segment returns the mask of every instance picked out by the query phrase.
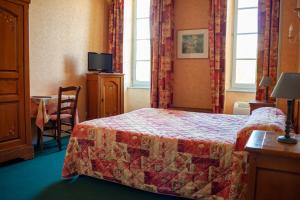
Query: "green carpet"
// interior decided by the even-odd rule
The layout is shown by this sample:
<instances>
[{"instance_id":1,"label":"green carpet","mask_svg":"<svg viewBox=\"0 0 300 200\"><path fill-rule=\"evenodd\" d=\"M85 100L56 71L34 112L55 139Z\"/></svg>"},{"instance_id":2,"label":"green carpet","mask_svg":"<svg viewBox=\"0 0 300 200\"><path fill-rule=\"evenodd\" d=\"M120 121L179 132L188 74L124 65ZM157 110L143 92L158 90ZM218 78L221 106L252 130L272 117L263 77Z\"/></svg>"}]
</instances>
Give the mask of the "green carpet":
<instances>
[{"instance_id":1,"label":"green carpet","mask_svg":"<svg viewBox=\"0 0 300 200\"><path fill-rule=\"evenodd\" d=\"M173 197L155 194L138 190L117 184L84 176L82 176L67 180L62 179L61 174L66 147L67 139L64 139L64 151L59 152L55 142L50 140L45 146L45 150L41 153L37 152L33 160L25 161L17 160L6 163L0 165L0 200L11 200L42 199L40 200L54 199L58 200L63 199L71 199L69 200L81 199L90 200L88 199L109 200L161 200L182 199Z\"/></svg>"}]
</instances>

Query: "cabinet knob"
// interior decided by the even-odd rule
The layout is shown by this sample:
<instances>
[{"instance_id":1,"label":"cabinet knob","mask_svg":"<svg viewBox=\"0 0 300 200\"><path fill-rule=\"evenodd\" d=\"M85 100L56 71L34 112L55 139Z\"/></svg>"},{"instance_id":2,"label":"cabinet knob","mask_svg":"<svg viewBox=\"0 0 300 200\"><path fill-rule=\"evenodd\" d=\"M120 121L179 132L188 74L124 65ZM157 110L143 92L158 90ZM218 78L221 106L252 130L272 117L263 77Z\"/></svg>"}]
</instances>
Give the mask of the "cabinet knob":
<instances>
[{"instance_id":1,"label":"cabinet knob","mask_svg":"<svg viewBox=\"0 0 300 200\"><path fill-rule=\"evenodd\" d=\"M104 102L104 98L101 98L101 102Z\"/></svg>"}]
</instances>

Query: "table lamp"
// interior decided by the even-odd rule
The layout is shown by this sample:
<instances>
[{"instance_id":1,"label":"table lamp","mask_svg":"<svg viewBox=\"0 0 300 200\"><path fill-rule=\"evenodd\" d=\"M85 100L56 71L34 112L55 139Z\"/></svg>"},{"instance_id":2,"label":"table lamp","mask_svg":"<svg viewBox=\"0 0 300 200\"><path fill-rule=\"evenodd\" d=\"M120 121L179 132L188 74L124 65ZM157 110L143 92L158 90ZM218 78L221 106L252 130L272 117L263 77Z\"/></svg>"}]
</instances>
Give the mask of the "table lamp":
<instances>
[{"instance_id":1,"label":"table lamp","mask_svg":"<svg viewBox=\"0 0 300 200\"><path fill-rule=\"evenodd\" d=\"M269 89L269 85L270 87L272 83L272 81L271 77L267 76L263 76L259 84L259 87L264 87L266 91L265 92L265 101L268 102L269 98L268 94L269 92L268 93Z\"/></svg>"},{"instance_id":2,"label":"table lamp","mask_svg":"<svg viewBox=\"0 0 300 200\"><path fill-rule=\"evenodd\" d=\"M282 73L277 83L276 84L274 89L271 95L271 97L287 99L287 107L288 105L286 124L285 131L285 135L283 136L279 136L277 139L278 142L286 143L291 144L296 144L297 142L298 141L294 138L290 138L290 131L292 123L292 103L294 99L299 99L300 97L300 73Z\"/></svg>"}]
</instances>

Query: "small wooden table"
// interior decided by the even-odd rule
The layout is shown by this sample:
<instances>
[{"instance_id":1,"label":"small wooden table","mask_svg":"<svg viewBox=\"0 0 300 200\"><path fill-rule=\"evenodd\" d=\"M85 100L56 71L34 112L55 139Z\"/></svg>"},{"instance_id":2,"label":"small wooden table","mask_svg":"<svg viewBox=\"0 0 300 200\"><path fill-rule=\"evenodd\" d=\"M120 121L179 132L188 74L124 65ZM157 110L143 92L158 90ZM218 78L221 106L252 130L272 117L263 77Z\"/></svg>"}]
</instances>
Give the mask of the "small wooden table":
<instances>
[{"instance_id":1,"label":"small wooden table","mask_svg":"<svg viewBox=\"0 0 300 200\"><path fill-rule=\"evenodd\" d=\"M249 104L250 106L250 114L251 114L253 110L263 107L274 107L276 106L274 102L259 101L257 100L250 100Z\"/></svg>"},{"instance_id":2,"label":"small wooden table","mask_svg":"<svg viewBox=\"0 0 300 200\"><path fill-rule=\"evenodd\" d=\"M249 152L249 178L248 199L254 200L276 200L299 199L300 171L300 136L296 136L298 143L295 145L283 144L276 141L278 134L262 131L253 131L246 145L245 150Z\"/></svg>"},{"instance_id":3,"label":"small wooden table","mask_svg":"<svg viewBox=\"0 0 300 200\"><path fill-rule=\"evenodd\" d=\"M57 112L58 96L56 95L52 95L50 96L31 96L31 117L36 119L35 121L35 125L42 131L45 124L47 124L50 119L50 115L51 115ZM75 98L75 96L73 95L64 95L63 94L62 99ZM78 112L76 112L75 124L79 122Z\"/></svg>"}]
</instances>

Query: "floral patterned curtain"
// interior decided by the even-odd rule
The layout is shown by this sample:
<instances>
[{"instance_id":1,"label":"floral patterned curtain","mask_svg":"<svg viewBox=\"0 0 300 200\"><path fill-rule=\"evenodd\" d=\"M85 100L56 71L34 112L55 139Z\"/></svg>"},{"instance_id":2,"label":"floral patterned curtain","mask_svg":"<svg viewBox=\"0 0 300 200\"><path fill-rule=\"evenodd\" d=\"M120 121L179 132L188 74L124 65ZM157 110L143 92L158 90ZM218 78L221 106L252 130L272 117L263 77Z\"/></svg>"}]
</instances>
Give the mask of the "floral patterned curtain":
<instances>
[{"instance_id":1,"label":"floral patterned curtain","mask_svg":"<svg viewBox=\"0 0 300 200\"><path fill-rule=\"evenodd\" d=\"M123 57L123 28L124 8L124 0L112 0L112 2L109 7L109 52L113 54L113 63L114 71L117 72L122 73L123 71L123 61L122 63Z\"/></svg>"},{"instance_id":2,"label":"floral patterned curtain","mask_svg":"<svg viewBox=\"0 0 300 200\"><path fill-rule=\"evenodd\" d=\"M264 88L259 88L259 84L263 76L268 76L272 78L273 85L269 88L269 97L276 82L277 74L278 51L279 37L279 28L280 6L280 0L259 0L258 11L258 47L257 70L257 81L256 100L264 100L265 95L266 96Z\"/></svg>"},{"instance_id":3,"label":"floral patterned curtain","mask_svg":"<svg viewBox=\"0 0 300 200\"><path fill-rule=\"evenodd\" d=\"M174 0L151 0L151 14L150 18L151 34L151 107L158 108L167 108L171 106L173 99L173 90L172 86L173 78L173 69L174 61L173 63L174 31Z\"/></svg>"},{"instance_id":4,"label":"floral patterned curtain","mask_svg":"<svg viewBox=\"0 0 300 200\"><path fill-rule=\"evenodd\" d=\"M227 0L211 0L211 14L209 28L209 52L210 68L211 82L212 100L212 104L213 112L218 113L222 113L224 108L225 79L225 60L226 28Z\"/></svg>"}]
</instances>

